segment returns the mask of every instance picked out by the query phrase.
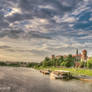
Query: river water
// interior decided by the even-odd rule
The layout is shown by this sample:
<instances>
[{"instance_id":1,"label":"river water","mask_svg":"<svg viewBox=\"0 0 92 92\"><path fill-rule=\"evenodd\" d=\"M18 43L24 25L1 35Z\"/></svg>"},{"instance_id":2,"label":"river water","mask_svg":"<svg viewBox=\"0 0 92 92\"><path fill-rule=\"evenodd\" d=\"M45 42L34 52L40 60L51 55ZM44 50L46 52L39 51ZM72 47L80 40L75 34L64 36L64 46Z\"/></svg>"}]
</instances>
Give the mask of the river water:
<instances>
[{"instance_id":1,"label":"river water","mask_svg":"<svg viewBox=\"0 0 92 92\"><path fill-rule=\"evenodd\" d=\"M0 92L92 92L92 83L89 83L77 80L66 81L56 80L50 80L49 76L46 76L42 74L38 71L33 69L27 68L20 68L4 67L0 67Z\"/></svg>"}]
</instances>

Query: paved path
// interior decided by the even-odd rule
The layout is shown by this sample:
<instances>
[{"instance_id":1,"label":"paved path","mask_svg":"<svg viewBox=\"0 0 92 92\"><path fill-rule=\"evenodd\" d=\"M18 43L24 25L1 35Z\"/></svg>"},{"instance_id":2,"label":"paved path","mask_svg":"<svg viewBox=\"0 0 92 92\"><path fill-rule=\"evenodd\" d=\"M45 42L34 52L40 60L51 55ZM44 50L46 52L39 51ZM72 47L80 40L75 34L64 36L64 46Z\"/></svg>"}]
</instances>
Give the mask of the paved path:
<instances>
[{"instance_id":1,"label":"paved path","mask_svg":"<svg viewBox=\"0 0 92 92\"><path fill-rule=\"evenodd\" d=\"M20 68L4 67L0 67L0 92L92 92L92 84L79 81L71 81L67 82L63 81L51 80L50 81L49 76L45 76L43 75L39 72L33 69L25 68Z\"/></svg>"}]
</instances>

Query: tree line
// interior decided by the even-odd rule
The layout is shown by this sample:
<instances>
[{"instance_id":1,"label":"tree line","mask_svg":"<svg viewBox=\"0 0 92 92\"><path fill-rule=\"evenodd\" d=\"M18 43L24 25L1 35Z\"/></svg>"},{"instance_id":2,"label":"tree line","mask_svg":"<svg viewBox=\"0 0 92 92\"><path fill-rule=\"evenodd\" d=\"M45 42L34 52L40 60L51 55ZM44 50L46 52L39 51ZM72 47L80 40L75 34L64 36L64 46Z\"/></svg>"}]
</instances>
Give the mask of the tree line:
<instances>
[{"instance_id":1,"label":"tree line","mask_svg":"<svg viewBox=\"0 0 92 92\"><path fill-rule=\"evenodd\" d=\"M88 61L87 59L87 62L81 61L76 61L76 58L74 57L70 54L66 57L62 56L58 58L54 57L54 58L45 57L45 58L42 62L35 66L40 67L40 66L43 67L53 67L51 66L57 67L61 67L59 66L64 67L76 67L76 62L80 65L77 67L84 68L92 68L92 59L91 57Z\"/></svg>"}]
</instances>

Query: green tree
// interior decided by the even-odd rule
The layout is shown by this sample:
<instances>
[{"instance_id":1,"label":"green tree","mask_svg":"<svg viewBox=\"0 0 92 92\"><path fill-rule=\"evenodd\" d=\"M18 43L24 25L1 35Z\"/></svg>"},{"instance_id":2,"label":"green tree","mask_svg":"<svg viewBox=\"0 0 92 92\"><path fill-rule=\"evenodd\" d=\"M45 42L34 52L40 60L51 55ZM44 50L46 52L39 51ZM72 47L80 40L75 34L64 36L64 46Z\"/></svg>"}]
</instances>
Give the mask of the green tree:
<instances>
[{"instance_id":1,"label":"green tree","mask_svg":"<svg viewBox=\"0 0 92 92\"><path fill-rule=\"evenodd\" d=\"M50 66L51 64L51 62L49 61L51 61L49 57L45 57L44 61L42 63L43 67Z\"/></svg>"},{"instance_id":2,"label":"green tree","mask_svg":"<svg viewBox=\"0 0 92 92\"><path fill-rule=\"evenodd\" d=\"M57 64L59 67L64 60L64 57L62 56L58 59L57 60Z\"/></svg>"},{"instance_id":3,"label":"green tree","mask_svg":"<svg viewBox=\"0 0 92 92\"><path fill-rule=\"evenodd\" d=\"M64 57L64 61L60 64L66 67L70 67L74 66L74 59L71 54L69 55L65 58Z\"/></svg>"},{"instance_id":4,"label":"green tree","mask_svg":"<svg viewBox=\"0 0 92 92\"><path fill-rule=\"evenodd\" d=\"M57 66L57 60L58 59L54 58L52 60L52 66Z\"/></svg>"}]
</instances>

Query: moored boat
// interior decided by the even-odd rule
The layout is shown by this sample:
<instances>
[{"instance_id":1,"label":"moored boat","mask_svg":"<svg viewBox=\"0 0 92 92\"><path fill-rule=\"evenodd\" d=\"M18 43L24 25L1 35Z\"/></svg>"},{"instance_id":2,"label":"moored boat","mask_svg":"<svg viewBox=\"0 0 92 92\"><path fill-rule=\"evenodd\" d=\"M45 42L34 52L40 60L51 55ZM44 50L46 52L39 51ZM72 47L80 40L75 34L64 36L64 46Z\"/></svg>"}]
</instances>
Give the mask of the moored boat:
<instances>
[{"instance_id":1,"label":"moored boat","mask_svg":"<svg viewBox=\"0 0 92 92\"><path fill-rule=\"evenodd\" d=\"M48 75L52 72L49 70L40 70L40 72L46 75Z\"/></svg>"},{"instance_id":2,"label":"moored boat","mask_svg":"<svg viewBox=\"0 0 92 92\"><path fill-rule=\"evenodd\" d=\"M50 75L50 79L67 79L67 80L72 78L72 76L70 72L69 71L59 70L55 70L57 71L53 71Z\"/></svg>"}]
</instances>

